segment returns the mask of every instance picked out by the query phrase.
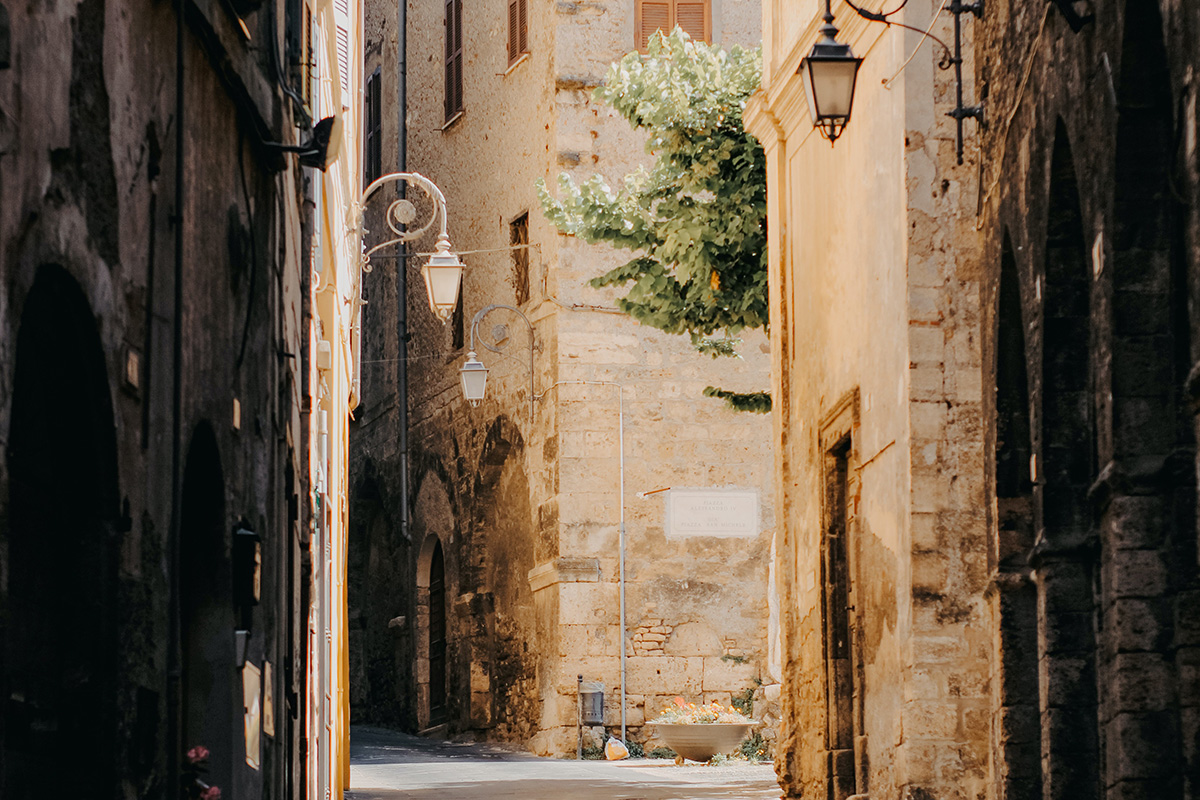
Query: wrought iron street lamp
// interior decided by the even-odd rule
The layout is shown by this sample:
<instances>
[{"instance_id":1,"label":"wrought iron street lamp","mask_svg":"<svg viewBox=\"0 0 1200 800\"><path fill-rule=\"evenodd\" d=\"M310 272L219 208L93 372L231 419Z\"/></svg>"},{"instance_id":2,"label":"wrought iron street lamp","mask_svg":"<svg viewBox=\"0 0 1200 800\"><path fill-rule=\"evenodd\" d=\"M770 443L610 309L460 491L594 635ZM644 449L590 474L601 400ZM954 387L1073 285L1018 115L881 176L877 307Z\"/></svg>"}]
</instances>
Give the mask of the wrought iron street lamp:
<instances>
[{"instance_id":1,"label":"wrought iron street lamp","mask_svg":"<svg viewBox=\"0 0 1200 800\"><path fill-rule=\"evenodd\" d=\"M801 61L799 71L802 77L813 124L832 144L841 134L850 117L858 69L863 59L855 57L849 45L834 40L838 30L834 25L830 5L830 0L826 0L823 26L819 29L822 37L813 47L808 56Z\"/></svg>"},{"instance_id":2,"label":"wrought iron street lamp","mask_svg":"<svg viewBox=\"0 0 1200 800\"><path fill-rule=\"evenodd\" d=\"M495 304L484 307L476 314L471 322L468 359L459 370L463 396L472 406L476 406L485 398L488 369L477 359L475 344L478 326L485 317L494 311L502 309L514 313L526 324L529 336L530 404L530 418L532 422L535 398L534 383L534 329L529 319L517 307L501 304ZM502 353L507 345L500 344L497 336L497 343L493 344L481 338L482 345L493 352Z\"/></svg>"},{"instance_id":3,"label":"wrought iron street lamp","mask_svg":"<svg viewBox=\"0 0 1200 800\"><path fill-rule=\"evenodd\" d=\"M428 196L433 205L433 213L424 224L414 225L417 215L415 205L406 198L398 198L389 205L384 217L394 237L372 247L363 254L363 272L370 272L370 256L379 250L399 243L412 241L426 235L440 219L440 230L434 252L421 270L425 282L431 310L444 322L449 320L457 305L463 270L463 263L452 250L448 236L446 200L440 189L431 181L418 173L391 173L374 180L364 191L360 202L352 211L352 228L365 233L363 225L363 208L372 195L382 186L399 181L418 187Z\"/></svg>"},{"instance_id":4,"label":"wrought iron street lamp","mask_svg":"<svg viewBox=\"0 0 1200 800\"><path fill-rule=\"evenodd\" d=\"M829 0L825 0L824 24L820 29L822 38L815 43L808 56L801 61L798 72L802 76L813 125L833 144L850 120L858 69L863 59L854 56L849 45L834 40L838 30L834 25ZM963 97L961 16L967 12L981 18L984 7L984 1L949 0L944 9L954 15L954 49L931 33L890 19L907 5L907 0L903 0L897 8L886 12L873 12L860 7L851 0L844 1L861 18L915 31L932 40L942 47L943 55L938 66L944 70L954 66L956 81L956 107L946 114L955 120L957 128L957 162L963 164L963 121L973 117L981 127L986 126L983 105L965 106Z\"/></svg>"}]
</instances>

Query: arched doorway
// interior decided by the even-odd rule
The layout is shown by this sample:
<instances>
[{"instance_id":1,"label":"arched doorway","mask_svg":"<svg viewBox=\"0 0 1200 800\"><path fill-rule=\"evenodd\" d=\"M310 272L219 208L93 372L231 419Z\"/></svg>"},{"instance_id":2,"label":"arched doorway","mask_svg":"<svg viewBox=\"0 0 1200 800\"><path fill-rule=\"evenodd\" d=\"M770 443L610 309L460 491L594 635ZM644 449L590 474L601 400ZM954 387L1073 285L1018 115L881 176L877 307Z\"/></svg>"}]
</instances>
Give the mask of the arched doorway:
<instances>
[{"instance_id":1,"label":"arched doorway","mask_svg":"<svg viewBox=\"0 0 1200 800\"><path fill-rule=\"evenodd\" d=\"M117 634L115 600L117 542L113 522L118 518L119 498L116 434L104 353L90 305L78 283L60 266L40 267L24 305L18 335L7 458L10 480L7 579L7 626L3 629L0 662L2 753L0 757L0 796L17 800L37 797L112 798L117 790L116 753Z\"/></svg>"},{"instance_id":2,"label":"arched doorway","mask_svg":"<svg viewBox=\"0 0 1200 800\"><path fill-rule=\"evenodd\" d=\"M1043 796L1096 800L1100 795L1096 660L1095 558L1090 543L1094 541L1094 516L1088 495L1095 473L1095 432L1092 394L1091 345L1091 293L1093 273L1088 263L1075 165L1066 127L1059 119L1051 158L1044 270L1042 374L1040 413L1040 453L1033 473L1040 525L1033 560L1039 595L1039 673L1043 678L1040 695Z\"/></svg>"},{"instance_id":3,"label":"arched doorway","mask_svg":"<svg viewBox=\"0 0 1200 800\"><path fill-rule=\"evenodd\" d=\"M1030 471L1032 448L1026 338L1019 274L1012 245L1006 231L1003 240L997 308L996 345L996 419L995 470L997 523L990 556L995 577L997 626L997 679L995 683L993 761L997 771L998 800L1041 800L1042 784L1038 686L1037 589L1030 579L1029 560L1034 544L1033 498Z\"/></svg>"},{"instance_id":4,"label":"arched doorway","mask_svg":"<svg viewBox=\"0 0 1200 800\"><path fill-rule=\"evenodd\" d=\"M187 451L182 488L179 591L181 622L183 709L183 747L204 746L210 751L207 782L223 789L227 797L231 795L231 774L242 747L241 725L235 723L235 685L238 675L234 649L235 627L231 570L225 520L225 485L215 433L208 424L202 423L195 428Z\"/></svg>"},{"instance_id":5,"label":"arched doorway","mask_svg":"<svg viewBox=\"0 0 1200 800\"><path fill-rule=\"evenodd\" d=\"M448 722L447 662L446 568L442 543L437 535L431 534L426 537L418 558L417 571L418 684L420 697L418 712L418 726L425 729Z\"/></svg>"}]
</instances>

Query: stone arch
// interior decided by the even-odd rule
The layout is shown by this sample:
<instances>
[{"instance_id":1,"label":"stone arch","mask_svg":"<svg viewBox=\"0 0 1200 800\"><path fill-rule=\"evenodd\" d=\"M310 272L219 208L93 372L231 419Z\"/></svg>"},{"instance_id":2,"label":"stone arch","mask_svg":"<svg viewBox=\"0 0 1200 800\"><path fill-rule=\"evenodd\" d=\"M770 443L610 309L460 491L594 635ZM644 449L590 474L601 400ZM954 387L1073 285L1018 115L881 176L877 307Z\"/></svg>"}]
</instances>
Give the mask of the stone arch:
<instances>
[{"instance_id":1,"label":"stone arch","mask_svg":"<svg viewBox=\"0 0 1200 800\"><path fill-rule=\"evenodd\" d=\"M449 616L447 606L447 574L444 549L441 540L436 534L430 533L425 538L418 556L416 569L418 645L417 649L418 719L419 725L422 729L446 723L449 709L449 650L448 646Z\"/></svg>"},{"instance_id":2,"label":"stone arch","mask_svg":"<svg viewBox=\"0 0 1200 800\"><path fill-rule=\"evenodd\" d=\"M184 749L200 745L210 750L208 782L223 789L230 786L242 738L237 718L241 716L238 672L234 648L236 627L230 556L230 534L226 523L225 482L217 439L211 425L203 421L194 428L187 450L182 479L179 588L183 715L181 720Z\"/></svg>"},{"instance_id":3,"label":"stone arch","mask_svg":"<svg viewBox=\"0 0 1200 800\"><path fill-rule=\"evenodd\" d=\"M2 534L5 556L7 620L0 621L0 695L6 707L0 718L0 796L17 800L35 797L108 798L116 793L120 776L116 773L118 628L116 610L119 498L116 432L105 358L94 315L80 284L58 265L39 267L23 307L17 339L11 415L6 456L9 474L8 525ZM62 768L65 753L71 754L69 768Z\"/></svg>"},{"instance_id":4,"label":"stone arch","mask_svg":"<svg viewBox=\"0 0 1200 800\"><path fill-rule=\"evenodd\" d=\"M537 622L528 572L549 556L533 518L529 482L525 468L524 440L519 429L508 416L500 415L491 424L481 452L473 493L471 564L475 572L485 624L471 643L471 669L488 674L489 693L471 692L471 725L491 728L494 737L514 741L526 741L536 733L541 714L541 689L537 682L538 667Z\"/></svg>"},{"instance_id":5,"label":"stone arch","mask_svg":"<svg viewBox=\"0 0 1200 800\"><path fill-rule=\"evenodd\" d=\"M1033 562L1038 589L1038 642L1039 674L1045 678L1040 689L1042 795L1094 800L1099 797L1094 568L1094 524L1088 494L1095 472L1091 355L1091 299L1092 271L1089 267L1074 159L1065 125L1058 119L1050 164L1042 310L1043 335L1040 416L1040 452L1033 475L1039 527Z\"/></svg>"},{"instance_id":6,"label":"stone arch","mask_svg":"<svg viewBox=\"0 0 1200 800\"><path fill-rule=\"evenodd\" d=\"M1191 359L1182 210L1171 184L1177 147L1172 86L1158 2L1127 2L1125 12L1119 82L1111 242L1112 346L1111 358L1112 459L1103 472L1101 503L1101 610L1104 634L1102 733L1110 745L1103 777L1113 797L1141 793L1168 800L1184 796L1184 778L1200 780L1199 757L1182 731L1196 726L1197 709L1181 709L1179 668L1200 656L1198 648L1176 647L1178 621L1194 615L1196 582L1195 501L1195 463L1192 422L1182 391ZM1155 753L1151 765L1137 753ZM1136 737L1137 751L1123 747ZM1130 619L1155 621L1131 626ZM1161 581L1148 580L1147 575L1162 575ZM1137 673L1136 685L1126 677Z\"/></svg>"},{"instance_id":7,"label":"stone arch","mask_svg":"<svg viewBox=\"0 0 1200 800\"><path fill-rule=\"evenodd\" d=\"M1002 244L995 333L996 415L995 473L997 523L990 556L995 576L997 627L997 678L995 682L993 762L997 775L998 800L1039 800L1042 796L1038 681L1037 588L1029 579L1029 558L1034 542L1033 496L1030 469L1032 442L1025 319L1018 268L1009 234L1005 231Z\"/></svg>"},{"instance_id":8,"label":"stone arch","mask_svg":"<svg viewBox=\"0 0 1200 800\"><path fill-rule=\"evenodd\" d=\"M1093 526L1086 496L1094 470L1090 356L1091 271L1087 259L1078 186L1071 147L1063 121L1058 120L1051 163L1044 269L1043 328L1043 358L1041 408L1041 454L1034 479L1042 486L1042 536L1051 541L1087 535Z\"/></svg>"}]
</instances>

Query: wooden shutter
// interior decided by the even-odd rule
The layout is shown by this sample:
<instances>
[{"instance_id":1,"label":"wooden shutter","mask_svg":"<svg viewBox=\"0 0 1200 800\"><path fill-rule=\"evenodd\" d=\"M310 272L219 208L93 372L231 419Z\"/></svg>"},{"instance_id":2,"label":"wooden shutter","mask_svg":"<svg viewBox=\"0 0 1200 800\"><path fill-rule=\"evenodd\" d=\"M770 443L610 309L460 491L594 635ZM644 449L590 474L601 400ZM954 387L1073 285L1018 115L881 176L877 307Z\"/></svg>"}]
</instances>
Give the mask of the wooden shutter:
<instances>
[{"instance_id":1,"label":"wooden shutter","mask_svg":"<svg viewBox=\"0 0 1200 800\"><path fill-rule=\"evenodd\" d=\"M510 65L518 59L520 54L520 31L519 10L520 0L509 0L508 5L508 62Z\"/></svg>"},{"instance_id":2,"label":"wooden shutter","mask_svg":"<svg viewBox=\"0 0 1200 800\"><path fill-rule=\"evenodd\" d=\"M665 34L671 32L677 25L694 40L708 42L711 38L711 23L710 0L637 0L635 13L638 38L637 45L639 50L645 51L651 37L660 30Z\"/></svg>"},{"instance_id":3,"label":"wooden shutter","mask_svg":"<svg viewBox=\"0 0 1200 800\"><path fill-rule=\"evenodd\" d=\"M674 24L685 32L694 40L708 42L710 38L708 25L709 7L708 2L685 2L678 0L675 4L675 17Z\"/></svg>"},{"instance_id":4,"label":"wooden shutter","mask_svg":"<svg viewBox=\"0 0 1200 800\"><path fill-rule=\"evenodd\" d=\"M462 0L445 0L446 16L445 20L446 28L445 91L445 118L448 120L463 109L463 60L462 37Z\"/></svg>"},{"instance_id":5,"label":"wooden shutter","mask_svg":"<svg viewBox=\"0 0 1200 800\"><path fill-rule=\"evenodd\" d=\"M528 0L508 0L508 65L515 63L523 54L528 52Z\"/></svg>"},{"instance_id":6,"label":"wooden shutter","mask_svg":"<svg viewBox=\"0 0 1200 800\"><path fill-rule=\"evenodd\" d=\"M382 117L381 96L381 71L378 67L373 74L368 77L365 95L365 99L364 170L364 182L369 183L380 176L382 167L382 147L381 124Z\"/></svg>"}]
</instances>

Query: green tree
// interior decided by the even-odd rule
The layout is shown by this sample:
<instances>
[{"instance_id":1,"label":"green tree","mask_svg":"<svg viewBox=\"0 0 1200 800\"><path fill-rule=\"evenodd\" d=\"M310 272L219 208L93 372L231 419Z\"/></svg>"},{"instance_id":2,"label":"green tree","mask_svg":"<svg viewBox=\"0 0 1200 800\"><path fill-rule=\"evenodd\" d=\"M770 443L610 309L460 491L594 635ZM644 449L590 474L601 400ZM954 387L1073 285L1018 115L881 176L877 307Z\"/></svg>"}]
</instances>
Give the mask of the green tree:
<instances>
[{"instance_id":1,"label":"green tree","mask_svg":"<svg viewBox=\"0 0 1200 800\"><path fill-rule=\"evenodd\" d=\"M615 192L597 175L577 185L566 173L559 176L557 199L539 181L538 190L545 215L561 232L636 252L629 262L591 280L592 287L628 286L617 307L640 322L673 334L689 334L697 349L714 357L735 355L740 331L768 326L765 158L760 144L743 128L742 113L747 99L761 84L761 52L736 46L729 50L692 41L677 27L670 35L653 37L644 56L634 51L613 64L594 96L617 111L635 128L648 133L647 150L656 160L649 171L642 167L625 177L622 188ZM736 409L759 411L771 409L767 392L739 394L708 386L704 394L724 399Z\"/></svg>"}]
</instances>

